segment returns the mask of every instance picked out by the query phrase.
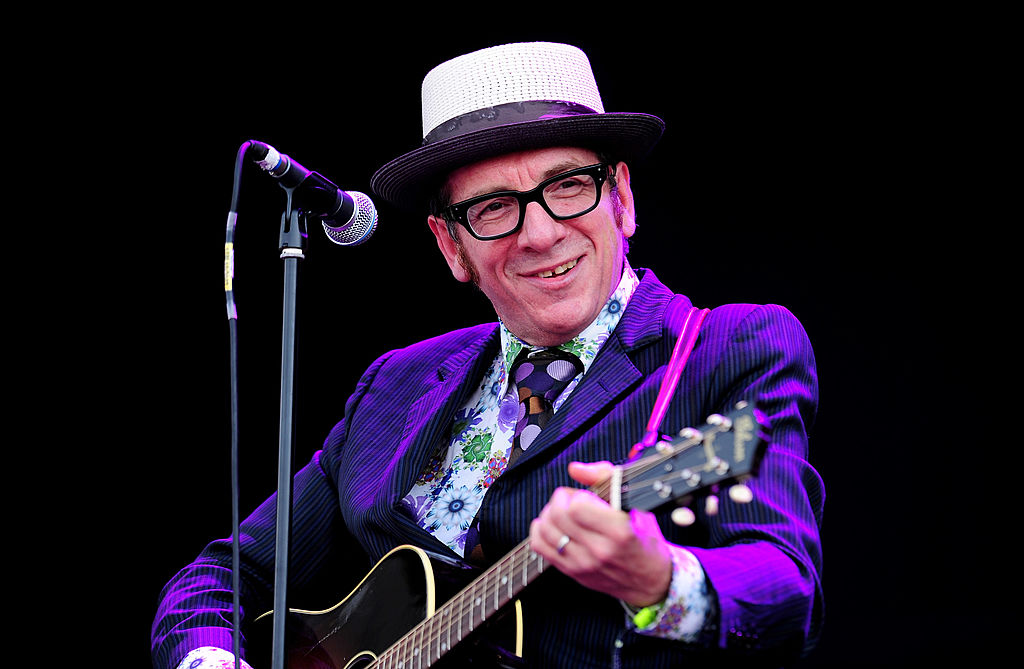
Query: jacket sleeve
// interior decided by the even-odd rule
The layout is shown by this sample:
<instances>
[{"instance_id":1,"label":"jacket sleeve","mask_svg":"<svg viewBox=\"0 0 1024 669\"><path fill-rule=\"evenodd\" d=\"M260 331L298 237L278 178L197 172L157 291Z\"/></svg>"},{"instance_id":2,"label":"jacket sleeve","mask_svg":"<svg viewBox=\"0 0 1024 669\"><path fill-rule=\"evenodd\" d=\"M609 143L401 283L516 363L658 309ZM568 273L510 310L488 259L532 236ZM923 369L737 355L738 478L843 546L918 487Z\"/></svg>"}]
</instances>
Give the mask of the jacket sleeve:
<instances>
[{"instance_id":1,"label":"jacket sleeve","mask_svg":"<svg viewBox=\"0 0 1024 669\"><path fill-rule=\"evenodd\" d=\"M710 318L709 336L721 338L717 359L703 363L712 365L710 397L722 398L718 410L725 411L742 399L753 403L765 415L770 442L757 475L749 484L755 496L751 504L732 503L725 495L717 517L706 520L710 536L705 546L689 547L701 563L717 606L717 620L708 630L709 644L742 652L774 650L786 656L808 651L819 635L823 614L820 532L825 492L819 475L808 462L808 429L815 417L818 396L816 368L812 349L803 327L787 309L773 305L739 308L734 306Z\"/></svg>"},{"instance_id":2,"label":"jacket sleeve","mask_svg":"<svg viewBox=\"0 0 1024 669\"><path fill-rule=\"evenodd\" d=\"M151 653L155 669L172 669L192 650L203 647L233 649L232 590L232 540L228 538L210 542L194 561L176 574L161 591L151 634ZM292 496L291 534L288 569L290 594L316 590L316 575L334 571L323 567L350 559L355 546L342 521L332 463L338 451L319 450L295 475ZM255 617L273 609L277 493L274 493L240 524L240 545L239 594L243 636L243 658L249 624ZM380 358L364 375L346 404L345 417L332 431L332 441L338 449L343 445L346 425L385 358Z\"/></svg>"}]
</instances>

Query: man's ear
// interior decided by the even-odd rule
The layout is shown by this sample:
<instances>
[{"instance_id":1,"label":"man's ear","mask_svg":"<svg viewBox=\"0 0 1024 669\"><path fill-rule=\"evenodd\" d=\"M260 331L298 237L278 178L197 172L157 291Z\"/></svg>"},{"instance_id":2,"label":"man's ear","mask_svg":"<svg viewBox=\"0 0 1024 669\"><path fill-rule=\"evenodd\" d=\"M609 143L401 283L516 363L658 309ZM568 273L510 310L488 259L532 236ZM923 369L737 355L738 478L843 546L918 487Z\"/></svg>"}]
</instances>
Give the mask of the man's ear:
<instances>
[{"instance_id":1,"label":"man's ear","mask_svg":"<svg viewBox=\"0 0 1024 669\"><path fill-rule=\"evenodd\" d=\"M634 200L630 185L630 176L627 164L623 162L619 162L616 167L615 177L617 190L622 209L622 219L621 223L623 235L628 238L634 234L636 229L635 208Z\"/></svg>"},{"instance_id":2,"label":"man's ear","mask_svg":"<svg viewBox=\"0 0 1024 669\"><path fill-rule=\"evenodd\" d=\"M463 266L459 259L457 242L448 234L447 223L442 219L430 214L428 218L428 225L435 236L439 248L450 268L455 279L461 282L467 282L471 280L470 274Z\"/></svg>"}]
</instances>

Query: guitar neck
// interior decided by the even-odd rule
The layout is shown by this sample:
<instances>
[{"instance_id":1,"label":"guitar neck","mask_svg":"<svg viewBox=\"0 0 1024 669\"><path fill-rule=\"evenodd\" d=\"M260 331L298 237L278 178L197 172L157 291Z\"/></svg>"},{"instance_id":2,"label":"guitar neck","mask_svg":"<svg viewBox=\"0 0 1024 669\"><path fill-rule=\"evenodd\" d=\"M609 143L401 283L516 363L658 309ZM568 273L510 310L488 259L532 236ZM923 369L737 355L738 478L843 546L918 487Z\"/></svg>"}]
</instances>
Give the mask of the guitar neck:
<instances>
[{"instance_id":1,"label":"guitar neck","mask_svg":"<svg viewBox=\"0 0 1024 669\"><path fill-rule=\"evenodd\" d=\"M421 622L400 640L381 654L374 666L389 669L398 667L419 669L431 666L514 598L546 569L548 564L543 557L531 550L528 538L486 570L464 589L438 608L434 614Z\"/></svg>"}]
</instances>

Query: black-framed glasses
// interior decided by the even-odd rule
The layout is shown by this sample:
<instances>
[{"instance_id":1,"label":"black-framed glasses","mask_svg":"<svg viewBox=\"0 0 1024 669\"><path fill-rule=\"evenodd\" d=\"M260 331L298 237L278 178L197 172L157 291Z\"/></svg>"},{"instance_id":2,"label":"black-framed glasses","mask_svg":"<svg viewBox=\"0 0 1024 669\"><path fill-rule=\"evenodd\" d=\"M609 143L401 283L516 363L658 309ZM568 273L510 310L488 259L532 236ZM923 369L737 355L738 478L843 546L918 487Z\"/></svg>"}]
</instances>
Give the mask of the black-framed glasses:
<instances>
[{"instance_id":1,"label":"black-framed glasses","mask_svg":"<svg viewBox=\"0 0 1024 669\"><path fill-rule=\"evenodd\" d=\"M599 204L604 182L614 177L614 170L609 164L599 163L564 172L545 180L529 191L501 191L475 197L453 204L439 213L446 221L455 221L467 228L472 236L480 240L495 240L515 233L523 226L527 204L537 201L554 220L564 220L581 216L595 209Z\"/></svg>"}]
</instances>

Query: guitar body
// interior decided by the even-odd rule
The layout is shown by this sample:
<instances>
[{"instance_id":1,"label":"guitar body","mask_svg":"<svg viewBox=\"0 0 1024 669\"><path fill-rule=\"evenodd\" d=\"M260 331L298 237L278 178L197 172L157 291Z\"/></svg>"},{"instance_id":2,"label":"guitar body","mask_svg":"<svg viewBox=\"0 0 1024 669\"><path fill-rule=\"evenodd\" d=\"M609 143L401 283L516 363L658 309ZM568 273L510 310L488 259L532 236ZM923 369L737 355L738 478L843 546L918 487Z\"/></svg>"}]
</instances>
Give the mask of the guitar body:
<instances>
[{"instance_id":1,"label":"guitar body","mask_svg":"<svg viewBox=\"0 0 1024 669\"><path fill-rule=\"evenodd\" d=\"M383 557L346 598L331 608L320 611L289 609L285 624L287 669L360 669L373 666L383 652L420 623L434 614L435 608L469 580L474 571L458 562L447 563L431 557L423 550L410 546L399 546ZM250 638L248 656L255 667L269 667L271 663L274 613L270 611L256 618ZM466 644L444 658L444 666L473 666L486 656L488 666L501 666L504 651L479 642ZM495 630L506 633L508 647L521 648L521 619L516 615L512 624L497 626Z\"/></svg>"}]
</instances>

